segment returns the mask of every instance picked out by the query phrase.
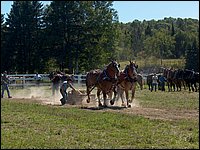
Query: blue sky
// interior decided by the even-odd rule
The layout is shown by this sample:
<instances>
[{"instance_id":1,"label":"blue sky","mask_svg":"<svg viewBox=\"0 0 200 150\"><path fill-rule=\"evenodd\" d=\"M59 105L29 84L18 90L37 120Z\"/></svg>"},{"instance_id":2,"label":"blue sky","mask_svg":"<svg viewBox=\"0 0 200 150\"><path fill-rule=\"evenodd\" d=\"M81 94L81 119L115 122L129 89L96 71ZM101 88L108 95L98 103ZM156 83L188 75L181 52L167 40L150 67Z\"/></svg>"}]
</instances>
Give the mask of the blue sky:
<instances>
[{"instance_id":1,"label":"blue sky","mask_svg":"<svg viewBox=\"0 0 200 150\"><path fill-rule=\"evenodd\" d=\"M199 1L114 1L113 4L113 8L118 11L119 21L124 23L131 22L136 19L141 21L146 20L150 20L154 19L157 20L164 19L164 17L183 18L191 18L200 20L199 19ZM11 8L12 2L13 1L1 1L1 12L2 14L9 13ZM51 3L48 1L43 1L41 1L47 4Z\"/></svg>"}]
</instances>

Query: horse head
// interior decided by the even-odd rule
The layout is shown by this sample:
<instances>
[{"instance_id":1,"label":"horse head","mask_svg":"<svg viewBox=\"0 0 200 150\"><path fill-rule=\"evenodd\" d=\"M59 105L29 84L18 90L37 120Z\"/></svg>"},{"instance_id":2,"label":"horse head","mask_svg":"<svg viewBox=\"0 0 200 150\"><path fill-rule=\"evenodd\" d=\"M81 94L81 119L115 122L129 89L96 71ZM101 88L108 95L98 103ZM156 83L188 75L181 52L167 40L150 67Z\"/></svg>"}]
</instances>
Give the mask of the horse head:
<instances>
[{"instance_id":1,"label":"horse head","mask_svg":"<svg viewBox=\"0 0 200 150\"><path fill-rule=\"evenodd\" d=\"M131 78L135 78L137 76L137 72L138 64L137 66L134 62L130 61L130 64L126 66L125 70L124 71L128 77L129 76Z\"/></svg>"},{"instance_id":2,"label":"horse head","mask_svg":"<svg viewBox=\"0 0 200 150\"><path fill-rule=\"evenodd\" d=\"M114 78L115 76L119 76L120 74L120 68L119 70L120 64L117 63L117 61L111 61L110 65L109 63L106 69L110 76Z\"/></svg>"}]
</instances>

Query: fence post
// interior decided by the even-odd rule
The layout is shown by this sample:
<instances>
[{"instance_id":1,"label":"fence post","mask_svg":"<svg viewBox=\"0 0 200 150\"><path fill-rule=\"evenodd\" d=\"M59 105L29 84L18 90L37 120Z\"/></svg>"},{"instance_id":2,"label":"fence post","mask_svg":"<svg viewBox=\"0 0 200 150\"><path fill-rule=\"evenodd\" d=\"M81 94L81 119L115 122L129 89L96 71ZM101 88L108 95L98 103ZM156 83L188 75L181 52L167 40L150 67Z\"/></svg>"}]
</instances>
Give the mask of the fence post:
<instances>
[{"instance_id":1,"label":"fence post","mask_svg":"<svg viewBox=\"0 0 200 150\"><path fill-rule=\"evenodd\" d=\"M80 86L80 83L81 77L82 76L78 75L78 86Z\"/></svg>"},{"instance_id":2,"label":"fence post","mask_svg":"<svg viewBox=\"0 0 200 150\"><path fill-rule=\"evenodd\" d=\"M23 89L25 85L25 76L23 76Z\"/></svg>"}]
</instances>

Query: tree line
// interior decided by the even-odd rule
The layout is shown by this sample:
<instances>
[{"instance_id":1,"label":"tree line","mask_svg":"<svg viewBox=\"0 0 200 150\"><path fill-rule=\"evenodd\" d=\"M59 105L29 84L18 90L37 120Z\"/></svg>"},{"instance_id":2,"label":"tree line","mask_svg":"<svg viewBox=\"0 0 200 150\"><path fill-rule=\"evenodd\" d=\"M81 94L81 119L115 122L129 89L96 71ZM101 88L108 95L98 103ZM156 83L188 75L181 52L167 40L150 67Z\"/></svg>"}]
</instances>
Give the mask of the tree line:
<instances>
[{"instance_id":1,"label":"tree line","mask_svg":"<svg viewBox=\"0 0 200 150\"><path fill-rule=\"evenodd\" d=\"M135 20L133 22L125 24L121 23L120 26L121 38L118 46L120 59L129 59L133 58L148 59L149 57L153 57L161 59L175 59L184 58L186 61L185 68L189 69L193 69L199 72L199 20L195 19L187 18L188 19L174 18L171 17L156 21L154 20L147 21L145 20L141 21ZM126 52L124 53L125 48Z\"/></svg>"},{"instance_id":2,"label":"tree line","mask_svg":"<svg viewBox=\"0 0 200 150\"><path fill-rule=\"evenodd\" d=\"M186 68L192 68L198 71L199 61L199 21L195 19L167 18L160 20L141 21L135 20L129 23L120 23L118 20L118 13L113 7L113 1L51 1L50 5L44 5L39 1L14 1L10 12L7 18L4 18L4 14L1 14L1 69L19 73L49 72L57 69L62 71L65 70L69 73L76 73L85 72L97 68L103 68L110 60L115 59L119 61L139 59L145 59L151 56L164 59L173 58L186 58Z\"/></svg>"}]
</instances>

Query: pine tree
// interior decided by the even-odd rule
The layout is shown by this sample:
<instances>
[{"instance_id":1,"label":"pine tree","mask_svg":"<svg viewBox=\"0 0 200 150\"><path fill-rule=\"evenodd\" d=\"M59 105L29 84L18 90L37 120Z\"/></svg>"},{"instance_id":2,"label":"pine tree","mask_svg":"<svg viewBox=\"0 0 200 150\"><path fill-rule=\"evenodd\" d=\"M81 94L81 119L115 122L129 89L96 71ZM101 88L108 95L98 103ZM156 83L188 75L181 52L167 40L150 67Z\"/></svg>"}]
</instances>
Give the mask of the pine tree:
<instances>
[{"instance_id":1,"label":"pine tree","mask_svg":"<svg viewBox=\"0 0 200 150\"><path fill-rule=\"evenodd\" d=\"M10 13L8 14L8 18L6 18L6 22L8 29L9 34L9 38L7 42L8 44L8 49L11 51L10 54L12 57L13 66L16 68L12 68L12 69L21 73L25 73L29 72L33 73L35 68L36 69L40 69L35 66L40 66L40 60L41 58L39 44L40 38L39 40L39 35L41 24L41 18L42 6L41 2L35 1L14 1Z\"/></svg>"},{"instance_id":2,"label":"pine tree","mask_svg":"<svg viewBox=\"0 0 200 150\"><path fill-rule=\"evenodd\" d=\"M172 21L172 27L171 32L171 36L174 36L175 32L174 25Z\"/></svg>"},{"instance_id":3,"label":"pine tree","mask_svg":"<svg viewBox=\"0 0 200 150\"><path fill-rule=\"evenodd\" d=\"M188 48L186 52L187 52L186 58L186 62L185 67L187 69L193 69L195 71L199 71L199 57L198 59L199 55L199 49L198 49L196 40L192 43L192 47L189 43Z\"/></svg>"},{"instance_id":4,"label":"pine tree","mask_svg":"<svg viewBox=\"0 0 200 150\"><path fill-rule=\"evenodd\" d=\"M152 31L150 25L148 24L147 28L145 30L145 35L148 36L152 36Z\"/></svg>"}]
</instances>

